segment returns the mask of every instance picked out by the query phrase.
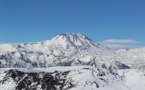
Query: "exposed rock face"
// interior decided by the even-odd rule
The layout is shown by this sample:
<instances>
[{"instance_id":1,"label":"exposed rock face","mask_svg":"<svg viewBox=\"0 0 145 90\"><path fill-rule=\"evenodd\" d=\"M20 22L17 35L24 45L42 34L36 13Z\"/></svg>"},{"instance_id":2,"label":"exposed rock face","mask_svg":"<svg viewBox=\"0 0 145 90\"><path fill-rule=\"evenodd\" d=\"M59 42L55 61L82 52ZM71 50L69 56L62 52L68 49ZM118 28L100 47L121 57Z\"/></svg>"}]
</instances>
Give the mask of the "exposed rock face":
<instances>
[{"instance_id":1,"label":"exposed rock face","mask_svg":"<svg viewBox=\"0 0 145 90\"><path fill-rule=\"evenodd\" d=\"M25 72L20 71L11 69L11 70L6 71L6 75L3 80L0 81L0 84L2 84L6 82L7 82L7 80L11 78L16 84L16 85L15 89L18 90L37 90L35 89L40 90L38 89L47 90L65 90L74 86L71 82L66 82L66 79L65 78L69 72L70 71L61 72L57 72L57 71L49 73L43 72L36 73L32 72L31 73ZM67 83L67 87L66 85Z\"/></svg>"},{"instance_id":2,"label":"exposed rock face","mask_svg":"<svg viewBox=\"0 0 145 90\"><path fill-rule=\"evenodd\" d=\"M130 67L120 62L116 61L116 65L118 66L118 69L130 69Z\"/></svg>"}]
</instances>

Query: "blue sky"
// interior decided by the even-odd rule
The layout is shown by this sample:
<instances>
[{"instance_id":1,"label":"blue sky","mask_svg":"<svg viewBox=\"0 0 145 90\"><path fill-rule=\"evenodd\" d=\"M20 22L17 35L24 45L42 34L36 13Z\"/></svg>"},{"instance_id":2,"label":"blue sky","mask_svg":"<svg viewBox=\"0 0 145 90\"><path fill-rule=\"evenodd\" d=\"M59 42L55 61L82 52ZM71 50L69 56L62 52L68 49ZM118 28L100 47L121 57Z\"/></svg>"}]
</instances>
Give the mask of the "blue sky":
<instances>
[{"instance_id":1,"label":"blue sky","mask_svg":"<svg viewBox=\"0 0 145 90\"><path fill-rule=\"evenodd\" d=\"M57 34L66 33L82 33L84 34L93 40L97 42L102 42L106 40L115 39L114 41L117 40L135 40L133 41L144 43L145 41L145 6L145 1L143 0L0 0L0 43L9 43L28 42L32 42L44 40L49 39L57 35Z\"/></svg>"}]
</instances>

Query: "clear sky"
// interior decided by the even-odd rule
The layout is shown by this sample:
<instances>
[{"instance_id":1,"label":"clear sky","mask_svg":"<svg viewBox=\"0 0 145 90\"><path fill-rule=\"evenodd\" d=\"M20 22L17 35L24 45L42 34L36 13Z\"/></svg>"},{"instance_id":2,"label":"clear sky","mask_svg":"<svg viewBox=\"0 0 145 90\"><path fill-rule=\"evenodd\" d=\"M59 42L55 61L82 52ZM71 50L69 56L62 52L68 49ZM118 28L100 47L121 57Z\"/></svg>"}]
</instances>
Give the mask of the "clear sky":
<instances>
[{"instance_id":1,"label":"clear sky","mask_svg":"<svg viewBox=\"0 0 145 90\"><path fill-rule=\"evenodd\" d=\"M105 40L112 39L120 39L127 40L125 39L134 40L140 42L145 42L145 0L0 0L0 43L5 43L32 42L39 41L49 39L57 35L57 34L66 33L82 33L84 34L93 40L97 42L101 42Z\"/></svg>"}]
</instances>

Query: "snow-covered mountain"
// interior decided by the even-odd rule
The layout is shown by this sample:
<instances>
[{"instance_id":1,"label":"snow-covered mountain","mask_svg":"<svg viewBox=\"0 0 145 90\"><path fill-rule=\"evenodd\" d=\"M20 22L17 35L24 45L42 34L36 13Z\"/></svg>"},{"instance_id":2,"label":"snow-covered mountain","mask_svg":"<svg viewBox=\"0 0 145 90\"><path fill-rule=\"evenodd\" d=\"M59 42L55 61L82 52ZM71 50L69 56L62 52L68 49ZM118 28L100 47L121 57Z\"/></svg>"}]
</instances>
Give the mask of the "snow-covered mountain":
<instances>
[{"instance_id":1,"label":"snow-covered mountain","mask_svg":"<svg viewBox=\"0 0 145 90\"><path fill-rule=\"evenodd\" d=\"M116 66L116 65L120 68L128 68L128 66L132 68L139 68L143 66L145 66L145 48L124 49L117 50L113 50L94 42L83 34L77 34L72 33L68 34L61 34L49 40L42 41L33 43L29 43L11 44L0 44L0 67L29 67L27 68L36 67L41 67L60 66L64 66L83 65L92 65L96 62L100 65L104 64L104 62L107 67L114 65L112 66Z\"/></svg>"},{"instance_id":2,"label":"snow-covered mountain","mask_svg":"<svg viewBox=\"0 0 145 90\"><path fill-rule=\"evenodd\" d=\"M93 65L96 61L99 66L104 65L107 67L114 66L118 65L119 68L129 68L124 64L122 64L118 61L116 61L116 56L114 51L106 47L102 46L99 44L94 42L83 34L76 34L70 33L72 34L62 34L58 35L52 39L34 43L30 43L14 44L0 44L0 67L8 67L6 68L15 67L25 67L29 68L34 67L41 67L60 66L64 66L83 65Z\"/></svg>"},{"instance_id":3,"label":"snow-covered mountain","mask_svg":"<svg viewBox=\"0 0 145 90\"><path fill-rule=\"evenodd\" d=\"M130 67L135 69L145 66L145 48L143 47L144 48L139 48L125 49L121 49L116 51L116 55L118 60L119 61L125 64Z\"/></svg>"}]
</instances>

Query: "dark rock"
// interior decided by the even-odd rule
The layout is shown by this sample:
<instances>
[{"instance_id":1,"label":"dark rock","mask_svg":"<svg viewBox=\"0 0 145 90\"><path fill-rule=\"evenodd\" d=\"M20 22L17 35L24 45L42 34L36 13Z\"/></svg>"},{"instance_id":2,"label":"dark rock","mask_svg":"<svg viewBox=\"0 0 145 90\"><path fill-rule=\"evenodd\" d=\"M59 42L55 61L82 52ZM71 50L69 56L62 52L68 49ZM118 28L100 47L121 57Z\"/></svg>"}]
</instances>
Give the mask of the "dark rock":
<instances>
[{"instance_id":1,"label":"dark rock","mask_svg":"<svg viewBox=\"0 0 145 90\"><path fill-rule=\"evenodd\" d=\"M37 88L38 84L42 90L57 90L56 86L59 87L59 90L63 90L67 90L69 88L72 88L74 85L70 82L66 82L65 76L66 77L69 73L71 71L60 72L56 71L52 72L23 72L18 70L12 69L10 70L9 70L5 72L6 74L6 75L3 80L0 81L0 84L2 84L8 80L8 79L12 78L13 80L16 84L15 90L38 90L38 86ZM66 88L66 84L67 86L67 89ZM64 88L65 85L65 89Z\"/></svg>"}]
</instances>

